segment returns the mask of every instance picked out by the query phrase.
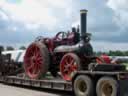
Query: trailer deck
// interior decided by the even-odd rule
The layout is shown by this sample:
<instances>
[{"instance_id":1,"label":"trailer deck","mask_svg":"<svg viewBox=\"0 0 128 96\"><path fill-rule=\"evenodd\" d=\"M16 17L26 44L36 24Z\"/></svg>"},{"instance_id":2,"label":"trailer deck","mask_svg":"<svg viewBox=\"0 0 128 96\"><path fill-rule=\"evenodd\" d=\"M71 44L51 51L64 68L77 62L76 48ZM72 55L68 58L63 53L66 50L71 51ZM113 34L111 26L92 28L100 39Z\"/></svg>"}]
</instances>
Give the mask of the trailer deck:
<instances>
[{"instance_id":1,"label":"trailer deck","mask_svg":"<svg viewBox=\"0 0 128 96\"><path fill-rule=\"evenodd\" d=\"M25 77L21 77L17 75L18 76L0 76L0 82L7 84L16 85L24 86L29 87L37 88L50 89L60 90L67 91L73 91L73 89L72 82L74 81L67 82L69 81L64 81L63 79L59 78L46 78L39 80L30 79ZM89 75L96 76L100 75L104 76L102 75L107 76L117 76L118 78L119 89L118 87L119 94L118 92L119 95L117 96L127 96L128 94L128 82L127 84L128 78L126 76L128 76L128 71L112 72L95 71L79 71L75 74L78 75ZM126 78L124 78L125 75Z\"/></svg>"},{"instance_id":2,"label":"trailer deck","mask_svg":"<svg viewBox=\"0 0 128 96\"><path fill-rule=\"evenodd\" d=\"M52 89L63 90L68 91L72 91L72 86L71 82L67 82L59 78L57 79L53 78L55 79L50 79L36 80L28 79L20 77L12 76L7 76L0 78L0 81L7 84L13 84L27 86L32 87L45 88Z\"/></svg>"},{"instance_id":3,"label":"trailer deck","mask_svg":"<svg viewBox=\"0 0 128 96\"><path fill-rule=\"evenodd\" d=\"M72 91L72 82L64 81L63 79L59 78L45 78L41 80L37 80L31 79L25 77L13 76L0 76L0 82L11 84L13 84L27 86L42 88L56 89L59 90ZM127 71L123 72L124 71L118 72L109 72L93 71L79 71L75 74L82 75L89 75L87 74L94 75L115 75L120 77L118 78L119 80L123 78L123 74L124 76L125 74L128 75L128 72Z\"/></svg>"}]
</instances>

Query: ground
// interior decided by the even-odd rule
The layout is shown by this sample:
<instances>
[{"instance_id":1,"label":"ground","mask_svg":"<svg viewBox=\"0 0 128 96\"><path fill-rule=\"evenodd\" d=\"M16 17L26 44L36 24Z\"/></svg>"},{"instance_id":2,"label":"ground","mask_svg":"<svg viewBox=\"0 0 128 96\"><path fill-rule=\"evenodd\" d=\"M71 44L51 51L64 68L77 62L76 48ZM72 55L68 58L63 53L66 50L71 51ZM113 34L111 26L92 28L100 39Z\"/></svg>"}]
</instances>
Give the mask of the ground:
<instances>
[{"instance_id":1,"label":"ground","mask_svg":"<svg viewBox=\"0 0 128 96\"><path fill-rule=\"evenodd\" d=\"M54 90L42 89L44 90L41 89L37 90L39 89L27 88L26 88L22 86L23 87L15 86L5 85L0 83L0 96L71 96L71 93L69 92L60 91Z\"/></svg>"}]
</instances>

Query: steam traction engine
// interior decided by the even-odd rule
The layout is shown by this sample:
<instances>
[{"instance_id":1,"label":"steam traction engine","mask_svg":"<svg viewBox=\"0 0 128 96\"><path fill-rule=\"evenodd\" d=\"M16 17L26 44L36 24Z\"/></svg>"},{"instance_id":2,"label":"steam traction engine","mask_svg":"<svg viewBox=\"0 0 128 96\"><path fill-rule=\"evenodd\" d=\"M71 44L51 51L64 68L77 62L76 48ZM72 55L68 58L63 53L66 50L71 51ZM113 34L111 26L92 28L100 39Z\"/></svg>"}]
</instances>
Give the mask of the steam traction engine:
<instances>
[{"instance_id":1,"label":"steam traction engine","mask_svg":"<svg viewBox=\"0 0 128 96\"><path fill-rule=\"evenodd\" d=\"M82 10L80 11L81 19L81 31L79 34L79 29L73 28L72 27L72 32L67 32L69 33L64 32L60 32L53 38L40 38L31 44L29 46L26 51L24 58L24 68L27 76L32 79L38 79L42 77L45 73L49 71L53 76L57 76L59 70L63 79L68 81L71 80L75 72L81 70L86 70L88 69L88 65L95 59L93 55L93 50L91 45L89 41L90 41L90 34L86 32L86 22L87 10Z\"/></svg>"},{"instance_id":2,"label":"steam traction engine","mask_svg":"<svg viewBox=\"0 0 128 96\"><path fill-rule=\"evenodd\" d=\"M1 54L0 55L1 62L0 65L0 81L10 84L15 84L41 88L48 88L62 90L69 90L73 91L75 96L127 96L128 92L128 72L125 65L111 62L111 61L110 57L104 54L100 57L94 56L92 47L90 43L90 34L86 32L86 22L87 10L82 10L80 11L81 19L81 31L79 34L79 29L73 28L72 27L72 32L60 32L53 38L43 38L41 37L36 39L34 42L29 45L26 51L24 58L24 69L26 74L29 78L24 78L24 73L21 66L17 66L19 65L17 62L15 63L10 60L10 55L5 56ZM56 79L51 78L51 79L47 78L43 79L40 78L42 78L46 73L47 72L51 72L51 73L55 78L60 72L63 79L54 78ZM66 81L64 80L68 81L70 82L64 82ZM36 80L38 79L42 80Z\"/></svg>"}]
</instances>

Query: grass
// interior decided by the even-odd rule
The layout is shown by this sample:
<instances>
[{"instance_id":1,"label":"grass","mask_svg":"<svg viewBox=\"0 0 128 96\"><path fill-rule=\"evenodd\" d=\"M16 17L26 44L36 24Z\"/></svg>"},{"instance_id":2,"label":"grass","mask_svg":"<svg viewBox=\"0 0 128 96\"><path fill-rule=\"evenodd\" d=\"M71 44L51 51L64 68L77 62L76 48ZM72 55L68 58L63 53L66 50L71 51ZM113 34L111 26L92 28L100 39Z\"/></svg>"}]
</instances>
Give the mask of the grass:
<instances>
[{"instance_id":1,"label":"grass","mask_svg":"<svg viewBox=\"0 0 128 96\"><path fill-rule=\"evenodd\" d=\"M128 63L123 63L121 64L125 65L127 70L128 70Z\"/></svg>"}]
</instances>

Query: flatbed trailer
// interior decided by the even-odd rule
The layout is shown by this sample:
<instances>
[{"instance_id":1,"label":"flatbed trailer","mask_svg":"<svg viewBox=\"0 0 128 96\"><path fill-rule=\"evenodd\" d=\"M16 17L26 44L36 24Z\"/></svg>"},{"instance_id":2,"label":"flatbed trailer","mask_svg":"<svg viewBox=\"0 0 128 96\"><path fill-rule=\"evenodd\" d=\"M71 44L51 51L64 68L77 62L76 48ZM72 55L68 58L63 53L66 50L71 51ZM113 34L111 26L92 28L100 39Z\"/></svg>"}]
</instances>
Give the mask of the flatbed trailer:
<instances>
[{"instance_id":1,"label":"flatbed trailer","mask_svg":"<svg viewBox=\"0 0 128 96\"><path fill-rule=\"evenodd\" d=\"M72 91L72 86L71 82L67 82L63 80L58 78L58 79L53 78L51 79L36 80L22 78L22 77L11 76L7 76L5 77L4 77L3 81L4 83L13 84L27 86L32 87L43 88L54 89L59 90Z\"/></svg>"},{"instance_id":2,"label":"flatbed trailer","mask_svg":"<svg viewBox=\"0 0 128 96\"><path fill-rule=\"evenodd\" d=\"M96 93L96 86L99 79L105 77L110 77L114 78L117 82L118 86L116 87L118 87L116 93L117 91L117 95L109 95L112 96L128 96L128 71L112 72L95 71L79 71L74 75L74 79L73 77L72 81L65 81L60 78L46 78L42 80L34 80L23 77L15 76L2 76L0 77L0 81L6 84L18 85L31 87L51 89L59 90L70 91L74 92L76 95L77 96L86 96L84 91L86 90L80 88L84 88L80 83L84 84L87 82L83 83L83 81L78 80L78 78L84 76L82 77L86 76L90 77L93 82L93 90L91 90L91 94L92 92L93 94L87 96L97 96ZM77 88L75 88L73 87L75 86L74 83L77 82L78 82L78 84ZM110 96L108 95L103 95L106 96ZM75 92L76 90L77 89L77 92ZM86 81L85 79L84 81ZM82 95L79 95L80 94Z\"/></svg>"},{"instance_id":3,"label":"flatbed trailer","mask_svg":"<svg viewBox=\"0 0 128 96\"><path fill-rule=\"evenodd\" d=\"M82 10L80 11L81 23L81 31L79 35L79 27L77 31L73 28L72 32L68 32L68 34L64 32L60 32L53 38L39 38L36 40L31 44L29 46L26 51L24 58L24 64L17 64L13 62L10 58L10 56L11 55L7 55L8 58L4 58L5 56L2 55L0 50L0 81L7 84L13 84L26 86L33 87L44 88L55 89L60 90L73 91L76 96L128 96L128 71L126 71L125 65L113 63L111 65L111 60L107 60L110 58L105 56L100 57L94 56L94 54L93 49L90 43L90 35L92 34L87 33L87 29L86 25L87 21L87 10ZM38 79L41 78L47 71L50 71L53 76L59 75L56 73L58 72L62 73L61 74L62 78L47 78L43 77L43 79ZM25 76L20 76L19 73L23 71L25 71L25 73L29 78ZM73 34L73 38L69 39ZM60 35L62 35L62 38L59 38ZM33 79L28 79L30 78L35 78ZM17 66L20 65L22 66ZM68 80L70 81L65 81Z\"/></svg>"}]
</instances>

